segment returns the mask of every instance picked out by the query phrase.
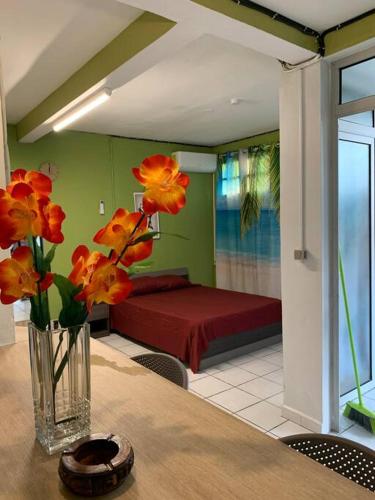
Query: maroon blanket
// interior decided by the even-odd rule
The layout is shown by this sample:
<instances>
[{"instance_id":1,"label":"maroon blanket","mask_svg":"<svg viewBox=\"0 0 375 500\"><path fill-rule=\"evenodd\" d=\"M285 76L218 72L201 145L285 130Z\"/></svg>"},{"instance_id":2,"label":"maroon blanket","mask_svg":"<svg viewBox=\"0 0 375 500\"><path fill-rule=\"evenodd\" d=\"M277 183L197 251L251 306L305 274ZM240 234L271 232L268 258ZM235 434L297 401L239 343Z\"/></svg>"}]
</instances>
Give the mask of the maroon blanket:
<instances>
[{"instance_id":1,"label":"maroon blanket","mask_svg":"<svg viewBox=\"0 0 375 500\"><path fill-rule=\"evenodd\" d=\"M198 371L201 355L207 350L209 342L216 338L259 328L276 323L281 322L281 302L277 299L200 286L191 287L131 297L122 303L111 307L111 327L130 337L169 353L188 363L194 372Z\"/></svg>"}]
</instances>

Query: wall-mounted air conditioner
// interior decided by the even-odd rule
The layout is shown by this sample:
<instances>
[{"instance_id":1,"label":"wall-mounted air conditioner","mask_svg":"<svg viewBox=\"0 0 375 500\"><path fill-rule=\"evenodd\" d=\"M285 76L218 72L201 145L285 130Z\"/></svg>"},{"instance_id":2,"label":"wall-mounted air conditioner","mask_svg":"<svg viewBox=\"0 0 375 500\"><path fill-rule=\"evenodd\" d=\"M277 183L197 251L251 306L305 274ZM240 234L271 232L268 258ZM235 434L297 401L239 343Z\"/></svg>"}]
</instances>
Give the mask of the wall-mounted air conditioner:
<instances>
[{"instance_id":1,"label":"wall-mounted air conditioner","mask_svg":"<svg viewBox=\"0 0 375 500\"><path fill-rule=\"evenodd\" d=\"M215 154L200 153L177 151L172 154L173 158L180 164L180 170L184 172L199 173L215 173L217 166L217 155Z\"/></svg>"}]
</instances>

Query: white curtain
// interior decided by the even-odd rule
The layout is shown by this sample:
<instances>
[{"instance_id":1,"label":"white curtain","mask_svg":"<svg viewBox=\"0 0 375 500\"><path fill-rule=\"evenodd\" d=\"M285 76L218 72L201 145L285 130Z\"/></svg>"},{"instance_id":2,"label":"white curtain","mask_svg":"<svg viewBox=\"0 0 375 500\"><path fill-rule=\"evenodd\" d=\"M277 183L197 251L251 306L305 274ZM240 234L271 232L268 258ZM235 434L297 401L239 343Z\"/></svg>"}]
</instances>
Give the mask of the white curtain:
<instances>
[{"instance_id":1,"label":"white curtain","mask_svg":"<svg viewBox=\"0 0 375 500\"><path fill-rule=\"evenodd\" d=\"M7 183L9 176L9 156L7 143L6 124L5 103L3 91L3 85L1 65L1 59L0 62L0 187L3 188ZM0 303L0 345L6 345L14 342L15 338L15 333L13 317L13 311L11 306L5 306ZM9 256L9 251L0 250L0 261Z\"/></svg>"}]
</instances>

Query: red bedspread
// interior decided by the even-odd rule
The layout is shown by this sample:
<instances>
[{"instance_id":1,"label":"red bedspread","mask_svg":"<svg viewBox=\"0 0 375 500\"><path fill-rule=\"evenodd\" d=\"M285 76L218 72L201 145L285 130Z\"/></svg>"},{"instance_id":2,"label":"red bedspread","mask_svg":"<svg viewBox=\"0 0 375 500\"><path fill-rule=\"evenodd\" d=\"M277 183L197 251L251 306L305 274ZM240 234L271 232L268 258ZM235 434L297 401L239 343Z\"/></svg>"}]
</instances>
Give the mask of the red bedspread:
<instances>
[{"instance_id":1,"label":"red bedspread","mask_svg":"<svg viewBox=\"0 0 375 500\"><path fill-rule=\"evenodd\" d=\"M191 286L186 288L131 297L121 304L111 307L111 327L132 338L155 347L171 354L188 363L194 372L198 371L201 355L207 350L209 341L216 338L259 328L276 323L281 322L281 302L277 299L201 286Z\"/></svg>"}]
</instances>

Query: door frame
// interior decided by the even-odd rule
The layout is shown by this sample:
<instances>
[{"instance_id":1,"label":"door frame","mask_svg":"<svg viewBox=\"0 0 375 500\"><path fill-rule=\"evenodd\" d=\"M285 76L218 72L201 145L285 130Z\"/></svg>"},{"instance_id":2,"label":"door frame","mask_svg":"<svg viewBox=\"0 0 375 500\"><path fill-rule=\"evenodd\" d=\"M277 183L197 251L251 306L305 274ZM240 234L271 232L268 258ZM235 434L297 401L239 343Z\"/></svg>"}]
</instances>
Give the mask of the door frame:
<instances>
[{"instance_id":1,"label":"door frame","mask_svg":"<svg viewBox=\"0 0 375 500\"><path fill-rule=\"evenodd\" d=\"M338 152L339 130L339 118L367 111L375 110L375 95L340 105L341 69L368 59L375 57L375 47L372 48L344 58L332 64L331 117L331 163L332 167L330 172L329 183L330 200L329 204L330 214L329 226L331 227L330 250L329 255L330 261L329 280L331 309L330 314L330 360L331 364L330 383L330 425L332 431L340 432L340 385L339 381L340 373L339 346L339 320L338 316L339 304L338 248ZM357 131L362 127L357 125Z\"/></svg>"}]
</instances>

